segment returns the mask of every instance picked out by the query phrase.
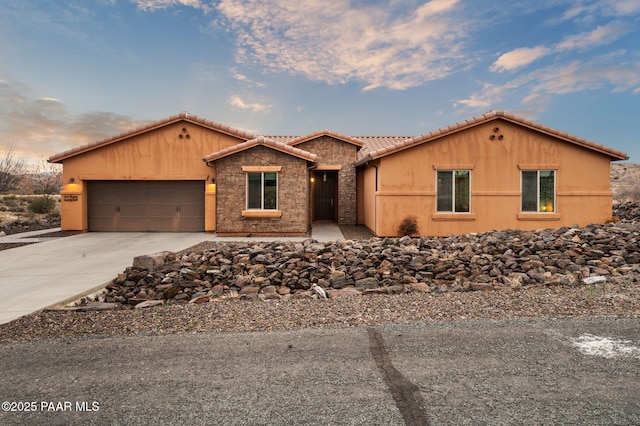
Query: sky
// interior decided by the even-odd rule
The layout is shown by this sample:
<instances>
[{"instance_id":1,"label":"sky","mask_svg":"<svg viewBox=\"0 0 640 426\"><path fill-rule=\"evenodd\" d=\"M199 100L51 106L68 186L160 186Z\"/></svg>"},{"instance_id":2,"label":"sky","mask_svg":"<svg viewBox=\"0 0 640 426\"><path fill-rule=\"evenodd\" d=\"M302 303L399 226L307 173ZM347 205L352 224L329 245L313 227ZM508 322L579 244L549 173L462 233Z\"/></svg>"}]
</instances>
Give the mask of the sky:
<instances>
[{"instance_id":1,"label":"sky","mask_svg":"<svg viewBox=\"0 0 640 426\"><path fill-rule=\"evenodd\" d=\"M385 0L0 0L0 151L8 146L27 158L41 158L115 135L184 112L260 135L303 135L325 129L352 136L379 135L413 136L422 134L495 110L502 110L628 153L631 163L640 163L640 8L640 0Z\"/></svg>"}]
</instances>

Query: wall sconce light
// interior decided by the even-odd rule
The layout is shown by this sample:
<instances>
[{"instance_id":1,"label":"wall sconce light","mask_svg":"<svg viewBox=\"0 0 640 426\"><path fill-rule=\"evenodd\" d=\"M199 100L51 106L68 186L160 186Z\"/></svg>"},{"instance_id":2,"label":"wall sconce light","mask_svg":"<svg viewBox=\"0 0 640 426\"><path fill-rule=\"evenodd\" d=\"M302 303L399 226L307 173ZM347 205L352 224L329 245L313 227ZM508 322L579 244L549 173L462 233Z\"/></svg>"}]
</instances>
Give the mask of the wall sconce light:
<instances>
[{"instance_id":1,"label":"wall sconce light","mask_svg":"<svg viewBox=\"0 0 640 426\"><path fill-rule=\"evenodd\" d=\"M311 183L314 183L315 182L315 178L313 177L310 178Z\"/></svg>"},{"instance_id":2,"label":"wall sconce light","mask_svg":"<svg viewBox=\"0 0 640 426\"><path fill-rule=\"evenodd\" d=\"M216 179L214 176L211 180L211 183L214 184L216 183Z\"/></svg>"},{"instance_id":3,"label":"wall sconce light","mask_svg":"<svg viewBox=\"0 0 640 426\"><path fill-rule=\"evenodd\" d=\"M75 178L74 177L70 177L69 179L69 183L73 183L75 182Z\"/></svg>"}]
</instances>

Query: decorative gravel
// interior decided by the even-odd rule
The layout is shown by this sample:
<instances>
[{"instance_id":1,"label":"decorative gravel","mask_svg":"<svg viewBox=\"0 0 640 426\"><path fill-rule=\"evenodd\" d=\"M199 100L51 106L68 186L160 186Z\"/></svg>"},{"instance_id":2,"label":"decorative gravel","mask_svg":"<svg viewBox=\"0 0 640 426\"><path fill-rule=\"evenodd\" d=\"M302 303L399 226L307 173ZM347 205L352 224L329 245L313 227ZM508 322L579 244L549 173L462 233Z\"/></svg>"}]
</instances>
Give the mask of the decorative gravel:
<instances>
[{"instance_id":1,"label":"decorative gravel","mask_svg":"<svg viewBox=\"0 0 640 426\"><path fill-rule=\"evenodd\" d=\"M302 299L257 301L231 300L202 304L159 306L145 309L79 312L59 311L47 311L33 314L0 326L0 342L57 338L78 338L91 336L140 335L153 335L215 331L259 331L292 329L306 327L374 326L375 325L424 321L456 321L470 319L558 318L573 317L607 317L640 318L640 285L629 280L619 279L610 283L575 287L533 287L517 290L432 294L371 295L328 299Z\"/></svg>"},{"instance_id":2,"label":"decorative gravel","mask_svg":"<svg viewBox=\"0 0 640 426\"><path fill-rule=\"evenodd\" d=\"M201 304L161 305L149 308L100 311L45 311L26 316L0 326L0 342L61 338L151 335L216 331L259 331L317 327L369 326L427 321L460 321L470 319L490 319L600 317L640 318L640 289L637 274L608 276L606 283L574 286L528 286L516 289L506 287L502 290L465 292L425 293L414 292L395 295L373 294L327 299L250 300L228 299ZM619 206L617 216L624 222L636 225L640 212L640 203ZM367 239L370 235L362 226L341 229L347 239ZM202 249L206 249L207 244L202 244Z\"/></svg>"}]
</instances>

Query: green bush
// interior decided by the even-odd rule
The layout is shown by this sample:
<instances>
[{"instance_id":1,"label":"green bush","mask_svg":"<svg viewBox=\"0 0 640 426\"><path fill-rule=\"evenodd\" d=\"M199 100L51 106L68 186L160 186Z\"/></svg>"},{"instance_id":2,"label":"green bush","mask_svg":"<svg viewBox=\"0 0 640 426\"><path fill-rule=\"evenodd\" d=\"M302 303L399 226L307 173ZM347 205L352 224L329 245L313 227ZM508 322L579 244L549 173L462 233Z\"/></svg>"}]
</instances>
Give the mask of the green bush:
<instances>
[{"instance_id":1,"label":"green bush","mask_svg":"<svg viewBox=\"0 0 640 426\"><path fill-rule=\"evenodd\" d=\"M55 208L56 204L55 199L46 197L42 196L44 197L39 197L30 202L29 210L35 213L39 214L43 214L51 212Z\"/></svg>"},{"instance_id":2,"label":"green bush","mask_svg":"<svg viewBox=\"0 0 640 426\"><path fill-rule=\"evenodd\" d=\"M407 216L401 223L398 229L398 234L405 236L419 235L419 229L417 219L415 216Z\"/></svg>"}]
</instances>

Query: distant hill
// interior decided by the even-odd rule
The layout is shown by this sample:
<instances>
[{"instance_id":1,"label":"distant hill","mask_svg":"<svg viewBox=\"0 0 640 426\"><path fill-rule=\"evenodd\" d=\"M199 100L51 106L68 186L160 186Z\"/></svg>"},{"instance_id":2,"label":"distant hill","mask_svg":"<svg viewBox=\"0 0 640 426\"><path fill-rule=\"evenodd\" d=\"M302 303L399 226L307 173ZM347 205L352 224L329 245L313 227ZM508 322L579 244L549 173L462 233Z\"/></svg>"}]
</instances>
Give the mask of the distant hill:
<instances>
[{"instance_id":1,"label":"distant hill","mask_svg":"<svg viewBox=\"0 0 640 426\"><path fill-rule=\"evenodd\" d=\"M614 195L614 199L619 201L636 200L640 200L640 164L612 163L611 168L611 189Z\"/></svg>"}]
</instances>

